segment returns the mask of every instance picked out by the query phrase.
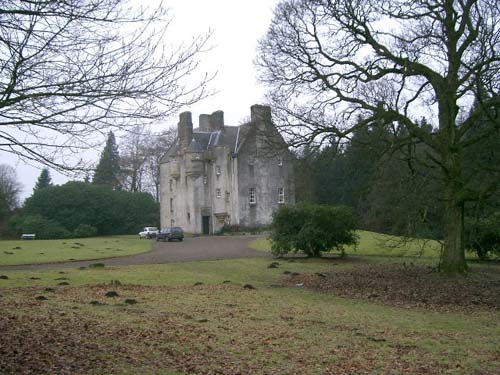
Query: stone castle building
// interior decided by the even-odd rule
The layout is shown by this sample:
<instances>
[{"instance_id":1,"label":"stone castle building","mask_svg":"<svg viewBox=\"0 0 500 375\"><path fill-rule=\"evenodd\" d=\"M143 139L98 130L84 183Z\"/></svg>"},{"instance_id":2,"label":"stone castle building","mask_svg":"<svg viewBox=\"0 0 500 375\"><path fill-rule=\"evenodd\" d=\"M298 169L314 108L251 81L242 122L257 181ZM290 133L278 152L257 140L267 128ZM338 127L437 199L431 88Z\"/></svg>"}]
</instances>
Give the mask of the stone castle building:
<instances>
[{"instance_id":1,"label":"stone castle building","mask_svg":"<svg viewBox=\"0 0 500 375\"><path fill-rule=\"evenodd\" d=\"M217 233L225 224L246 227L255 227L269 224L272 219L272 214L281 204L294 203L294 193L292 156L271 120L271 108L266 106L254 105L251 109L251 117L249 122L239 126L228 126L224 124L224 116L222 111L217 111L209 115L205 114L199 115L199 128L193 129L191 112L181 113L178 125L178 140L162 158L160 168L160 197L161 227L180 226L187 232L208 234Z\"/></svg>"}]
</instances>

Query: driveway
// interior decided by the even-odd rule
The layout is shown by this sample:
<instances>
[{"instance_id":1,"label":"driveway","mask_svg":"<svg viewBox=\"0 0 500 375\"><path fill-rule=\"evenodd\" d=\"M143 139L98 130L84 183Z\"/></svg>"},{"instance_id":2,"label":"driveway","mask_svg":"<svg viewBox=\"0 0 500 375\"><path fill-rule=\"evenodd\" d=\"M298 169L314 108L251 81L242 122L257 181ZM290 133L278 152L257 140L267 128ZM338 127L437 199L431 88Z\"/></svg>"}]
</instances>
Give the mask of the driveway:
<instances>
[{"instance_id":1,"label":"driveway","mask_svg":"<svg viewBox=\"0 0 500 375\"><path fill-rule=\"evenodd\" d=\"M134 265L157 264L204 260L213 260L243 258L254 257L270 257L268 253L259 252L252 249L248 248L248 244L254 240L260 238L260 236L247 235L248 236L205 236L190 238L185 238L183 242L158 242L154 241L152 250L148 252L135 255L95 260L54 263L10 266L1 266L0 270L42 270L87 267L88 265L96 263L102 263L108 266L121 266Z\"/></svg>"}]
</instances>

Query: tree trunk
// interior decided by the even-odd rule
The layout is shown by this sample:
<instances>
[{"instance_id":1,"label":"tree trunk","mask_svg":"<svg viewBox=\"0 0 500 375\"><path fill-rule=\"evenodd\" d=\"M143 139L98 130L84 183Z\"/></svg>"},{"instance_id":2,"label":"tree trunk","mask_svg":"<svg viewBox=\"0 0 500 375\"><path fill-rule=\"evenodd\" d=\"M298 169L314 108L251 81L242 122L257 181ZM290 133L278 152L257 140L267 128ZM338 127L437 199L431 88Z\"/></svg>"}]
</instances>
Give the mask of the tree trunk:
<instances>
[{"instance_id":1,"label":"tree trunk","mask_svg":"<svg viewBox=\"0 0 500 375\"><path fill-rule=\"evenodd\" d=\"M456 199L456 194L450 186L446 197L444 219L444 248L439 268L441 272L452 273L463 273L468 269L465 261L464 235L464 224L463 220L464 214L464 203ZM454 185L456 181L450 181L449 184Z\"/></svg>"}]
</instances>

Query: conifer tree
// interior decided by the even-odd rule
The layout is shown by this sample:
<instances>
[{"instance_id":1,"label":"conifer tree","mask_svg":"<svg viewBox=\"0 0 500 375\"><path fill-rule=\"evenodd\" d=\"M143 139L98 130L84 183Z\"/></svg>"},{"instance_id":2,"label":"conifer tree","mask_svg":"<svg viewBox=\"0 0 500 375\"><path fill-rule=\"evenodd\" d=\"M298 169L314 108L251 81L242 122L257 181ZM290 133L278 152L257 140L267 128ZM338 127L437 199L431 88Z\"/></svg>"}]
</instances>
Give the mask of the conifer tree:
<instances>
[{"instance_id":1,"label":"conifer tree","mask_svg":"<svg viewBox=\"0 0 500 375\"><path fill-rule=\"evenodd\" d=\"M47 168L43 168L39 176L35 186L33 192L35 192L41 189L53 186L51 177L48 169Z\"/></svg>"},{"instance_id":2,"label":"conifer tree","mask_svg":"<svg viewBox=\"0 0 500 375\"><path fill-rule=\"evenodd\" d=\"M108 138L95 171L93 179L93 184L109 186L116 190L121 188L121 181L120 177L121 173L120 168L120 159L115 137L111 130L108 134Z\"/></svg>"}]
</instances>

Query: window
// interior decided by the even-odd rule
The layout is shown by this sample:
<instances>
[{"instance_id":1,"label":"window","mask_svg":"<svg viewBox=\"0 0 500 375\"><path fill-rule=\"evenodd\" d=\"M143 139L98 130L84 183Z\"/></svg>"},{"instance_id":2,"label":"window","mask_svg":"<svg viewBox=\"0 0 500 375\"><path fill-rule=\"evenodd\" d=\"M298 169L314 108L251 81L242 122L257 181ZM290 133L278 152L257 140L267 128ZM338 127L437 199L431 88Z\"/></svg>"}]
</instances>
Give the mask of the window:
<instances>
[{"instance_id":1,"label":"window","mask_svg":"<svg viewBox=\"0 0 500 375\"><path fill-rule=\"evenodd\" d=\"M218 165L216 167L216 175L219 176L221 175L221 167L222 166Z\"/></svg>"},{"instance_id":2,"label":"window","mask_svg":"<svg viewBox=\"0 0 500 375\"><path fill-rule=\"evenodd\" d=\"M256 192L254 187L250 188L249 189L249 203L251 204L255 204L256 202Z\"/></svg>"},{"instance_id":3,"label":"window","mask_svg":"<svg viewBox=\"0 0 500 375\"><path fill-rule=\"evenodd\" d=\"M283 159L280 155L280 157L278 157L278 166L281 166L279 167L283 166Z\"/></svg>"},{"instance_id":4,"label":"window","mask_svg":"<svg viewBox=\"0 0 500 375\"><path fill-rule=\"evenodd\" d=\"M221 190L222 189L218 188L216 190L216 196L217 198L221 198Z\"/></svg>"},{"instance_id":5,"label":"window","mask_svg":"<svg viewBox=\"0 0 500 375\"><path fill-rule=\"evenodd\" d=\"M284 193L284 189L285 188L282 187L278 188L278 203L284 203L285 201Z\"/></svg>"}]
</instances>

